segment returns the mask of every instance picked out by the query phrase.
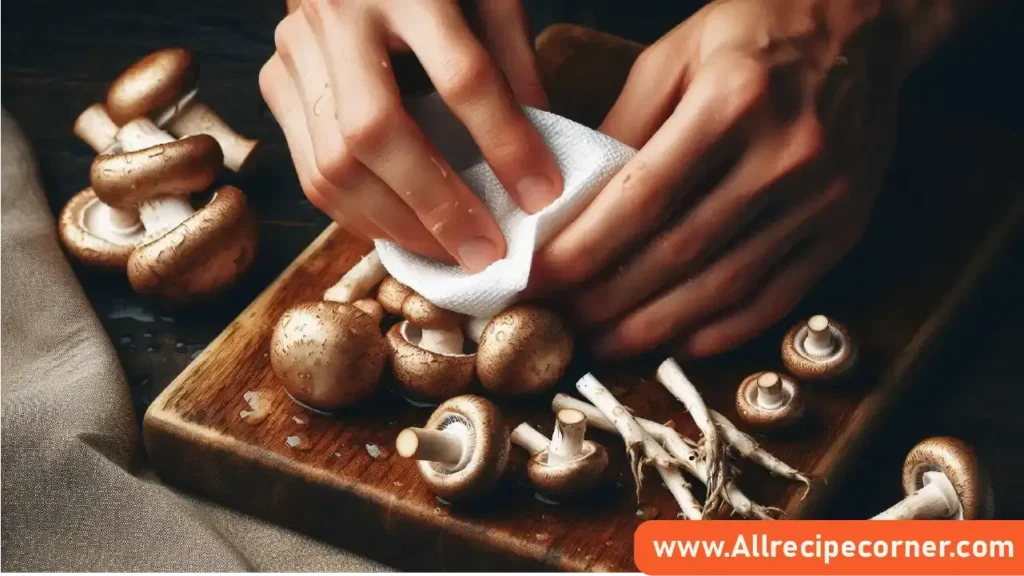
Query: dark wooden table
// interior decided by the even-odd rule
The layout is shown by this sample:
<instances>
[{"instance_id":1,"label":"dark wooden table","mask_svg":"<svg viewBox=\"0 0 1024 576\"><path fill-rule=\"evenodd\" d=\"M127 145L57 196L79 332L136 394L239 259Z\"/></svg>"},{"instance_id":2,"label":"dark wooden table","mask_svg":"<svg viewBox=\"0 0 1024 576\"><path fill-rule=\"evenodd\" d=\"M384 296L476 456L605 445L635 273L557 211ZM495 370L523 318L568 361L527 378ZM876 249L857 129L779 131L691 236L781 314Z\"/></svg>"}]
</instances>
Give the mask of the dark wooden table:
<instances>
[{"instance_id":1,"label":"dark wooden table","mask_svg":"<svg viewBox=\"0 0 1024 576\"><path fill-rule=\"evenodd\" d=\"M75 267L86 292L118 352L131 385L139 418L150 402L329 222L302 197L280 131L260 97L257 81L259 68L273 50L273 30L284 12L284 0L255 2L192 1L153 3L37 0L9 6L3 24L2 105L18 120L34 147L53 213L86 184L93 152L70 134L72 123L82 108L103 98L108 82L139 56L167 45L181 45L195 52L201 64L200 95L236 130L262 141L261 161L256 171L238 179L260 217L261 251L247 277L215 302L188 308L172 308L134 295L124 279ZM897 420L880 433L872 452L872 465L857 473L832 511L837 517L861 517L900 498L899 467L906 450L923 436L952 433L974 443L989 462L1000 469L1003 483L1024 483L1024 464L1020 458L1018 406L1024 399L1019 366L1024 282L1017 269L1024 256L1024 242L1017 239L921 379ZM916 76L904 94L901 151L912 154L916 143L941 131L920 128L954 124L956 137L993 131L1024 135L1024 116L1012 106L1023 98L1016 84L1021 52L1013 38L1022 21L1020 3L1007 1L1006 6L951 45ZM572 20L648 41L658 36L651 29L672 24L640 14L622 14L624 2L529 2L537 28L554 20ZM1001 489L1000 517L1024 518L1024 496ZM999 139L977 145L1001 146Z\"/></svg>"}]
</instances>

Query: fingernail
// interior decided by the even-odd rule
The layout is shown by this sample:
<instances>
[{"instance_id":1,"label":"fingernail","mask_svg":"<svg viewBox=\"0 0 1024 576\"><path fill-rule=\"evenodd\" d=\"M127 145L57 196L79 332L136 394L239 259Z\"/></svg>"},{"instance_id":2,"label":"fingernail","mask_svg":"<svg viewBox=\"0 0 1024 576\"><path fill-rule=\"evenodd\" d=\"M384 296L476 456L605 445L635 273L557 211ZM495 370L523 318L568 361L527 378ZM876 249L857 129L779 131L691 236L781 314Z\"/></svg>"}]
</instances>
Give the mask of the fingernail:
<instances>
[{"instance_id":1,"label":"fingernail","mask_svg":"<svg viewBox=\"0 0 1024 576\"><path fill-rule=\"evenodd\" d=\"M496 245L489 239L482 237L473 237L463 241L459 246L458 251L459 258L464 268L473 273L478 272L483 270L497 259L498 253Z\"/></svg>"},{"instance_id":2,"label":"fingernail","mask_svg":"<svg viewBox=\"0 0 1024 576\"><path fill-rule=\"evenodd\" d=\"M545 176L529 176L521 179L516 186L517 192L523 209L529 213L535 213L540 211L554 201L557 196L552 181Z\"/></svg>"}]
</instances>

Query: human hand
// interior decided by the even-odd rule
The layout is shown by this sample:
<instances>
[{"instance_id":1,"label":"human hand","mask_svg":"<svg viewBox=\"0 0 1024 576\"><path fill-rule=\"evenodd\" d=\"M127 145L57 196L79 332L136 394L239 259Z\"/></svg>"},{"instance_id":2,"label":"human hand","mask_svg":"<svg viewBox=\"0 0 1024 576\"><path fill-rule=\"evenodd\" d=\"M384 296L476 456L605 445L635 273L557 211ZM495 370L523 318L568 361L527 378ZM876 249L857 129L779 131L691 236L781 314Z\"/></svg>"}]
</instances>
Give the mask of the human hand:
<instances>
[{"instance_id":1,"label":"human hand","mask_svg":"<svg viewBox=\"0 0 1024 576\"><path fill-rule=\"evenodd\" d=\"M506 244L499 227L479 198L464 184L402 106L401 95L392 64L392 55L414 53L443 100L466 128L501 182L521 208L532 213L544 208L562 192L562 177L550 152L519 106L546 107L546 98L539 79L524 14L517 0L477 0L474 5L480 31L479 40L455 0L306 0L280 23L275 33L276 51L260 72L260 89L271 111L281 125L304 193L312 203L350 231L371 239L389 239L421 255L476 271L505 256Z\"/></svg>"},{"instance_id":2,"label":"human hand","mask_svg":"<svg viewBox=\"0 0 1024 576\"><path fill-rule=\"evenodd\" d=\"M637 61L620 96L600 130L640 150L575 221L538 253L530 291L537 296L576 285L571 304L580 326L595 335L595 352L606 359L641 353L674 339L683 353L697 357L720 353L747 341L782 318L862 236L894 142L892 129L897 88L906 70L891 32L893 23L858 0L804 0L768 3L746 0L720 0L709 5L644 51Z\"/></svg>"}]
</instances>

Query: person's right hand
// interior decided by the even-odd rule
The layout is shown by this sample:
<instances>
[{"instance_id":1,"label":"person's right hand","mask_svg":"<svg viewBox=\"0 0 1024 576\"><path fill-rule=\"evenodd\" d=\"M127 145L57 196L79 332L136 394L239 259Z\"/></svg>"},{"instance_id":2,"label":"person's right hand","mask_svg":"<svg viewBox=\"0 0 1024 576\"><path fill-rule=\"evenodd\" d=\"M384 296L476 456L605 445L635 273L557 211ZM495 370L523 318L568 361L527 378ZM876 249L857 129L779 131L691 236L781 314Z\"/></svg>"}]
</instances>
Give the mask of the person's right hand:
<instances>
[{"instance_id":1,"label":"person's right hand","mask_svg":"<svg viewBox=\"0 0 1024 576\"><path fill-rule=\"evenodd\" d=\"M481 32L478 40L455 0L304 0L301 7L288 15L275 30L276 51L260 72L260 91L283 130L302 188L310 201L343 227L371 239L388 239L416 253L477 272L505 255L506 245L500 229L480 199L458 177L403 108L390 54L413 52L446 105L466 127L505 189L524 211L532 213L544 208L562 193L562 177L548 147L518 106L546 107L546 98L540 83L524 12L518 0L476 0Z\"/></svg>"}]
</instances>

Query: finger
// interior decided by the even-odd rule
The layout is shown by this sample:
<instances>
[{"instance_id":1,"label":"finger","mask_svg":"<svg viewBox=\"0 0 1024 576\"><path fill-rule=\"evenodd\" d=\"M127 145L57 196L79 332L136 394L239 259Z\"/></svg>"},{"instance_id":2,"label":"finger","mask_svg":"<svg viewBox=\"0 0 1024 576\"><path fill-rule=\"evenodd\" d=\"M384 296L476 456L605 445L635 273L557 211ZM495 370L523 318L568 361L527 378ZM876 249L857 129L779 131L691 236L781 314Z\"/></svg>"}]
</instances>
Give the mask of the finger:
<instances>
[{"instance_id":1,"label":"finger","mask_svg":"<svg viewBox=\"0 0 1024 576\"><path fill-rule=\"evenodd\" d=\"M444 2L410 2L390 17L396 29L416 54L444 102L466 127L497 177L514 201L526 212L535 213L546 207L561 194L563 183L561 174L547 144L516 102L511 91L485 49L474 36L455 4Z\"/></svg>"},{"instance_id":2,"label":"finger","mask_svg":"<svg viewBox=\"0 0 1024 576\"><path fill-rule=\"evenodd\" d=\"M803 241L825 225L821 217L846 196L848 188L844 180L829 187L825 193L815 195L781 218L769 223L761 232L754 234L694 278L666 292L642 308L628 315L595 343L596 354L605 357L617 357L644 352L663 343L695 325L702 320L741 301L757 291L767 272Z\"/></svg>"},{"instance_id":3,"label":"finger","mask_svg":"<svg viewBox=\"0 0 1024 576\"><path fill-rule=\"evenodd\" d=\"M779 138L767 134L759 137L738 166L677 225L658 235L639 255L629 260L618 273L602 281L586 292L574 304L578 318L587 325L606 322L623 314L678 279L692 274L737 234L767 206L789 190L799 190L818 185L815 174L823 149L820 130L816 122L807 121L790 128ZM798 219L821 212L823 203L832 202L826 194L801 214L799 210L793 217ZM816 197L822 195L814 189Z\"/></svg>"},{"instance_id":4,"label":"finger","mask_svg":"<svg viewBox=\"0 0 1024 576\"><path fill-rule=\"evenodd\" d=\"M670 116L682 96L685 85L685 68L677 65L681 57L674 46L657 43L645 49L632 67L622 91L600 126L599 131L635 148L641 148Z\"/></svg>"},{"instance_id":5,"label":"finger","mask_svg":"<svg viewBox=\"0 0 1024 576\"><path fill-rule=\"evenodd\" d=\"M716 62L708 63L700 72L669 119L626 166L619 172L586 209L540 252L537 259L538 275L555 284L574 284L587 280L623 254L627 249L659 227L678 204L686 199L710 172L720 168L720 156L741 119L747 116L762 99L767 87L767 79L761 67L752 61L734 58L721 58Z\"/></svg>"},{"instance_id":6,"label":"finger","mask_svg":"<svg viewBox=\"0 0 1024 576\"><path fill-rule=\"evenodd\" d=\"M821 244L785 268L748 304L725 317L695 332L685 343L686 352L693 357L704 357L725 352L743 344L766 330L784 317L797 305L820 278L829 271L841 255L833 244Z\"/></svg>"},{"instance_id":7,"label":"finger","mask_svg":"<svg viewBox=\"0 0 1024 576\"><path fill-rule=\"evenodd\" d=\"M400 95L389 65L380 24L356 19L359 14L339 13L346 4L310 2L304 5L328 66L331 85L345 87L335 95L338 120L345 145L357 159L388 185L416 214L419 220L449 254L466 270L476 273L505 255L506 243L498 226L481 200L466 187L423 134L401 105Z\"/></svg>"},{"instance_id":8,"label":"finger","mask_svg":"<svg viewBox=\"0 0 1024 576\"><path fill-rule=\"evenodd\" d=\"M383 236L414 252L433 259L455 262L422 224L411 209L382 181L349 153L341 136L341 130L336 114L334 94L322 55L303 12L299 12L283 20L275 36L281 57L301 100L314 168L310 177L313 186L337 221L342 215L359 230L373 228L387 232Z\"/></svg>"},{"instance_id":9,"label":"finger","mask_svg":"<svg viewBox=\"0 0 1024 576\"><path fill-rule=\"evenodd\" d=\"M281 58L279 53L275 53L260 71L260 90L268 107L281 127L302 191L313 205L340 225L355 234L369 239L382 238L388 239L388 235L370 222L360 225L355 224L349 215L337 210L334 204L328 200L331 191L325 192L325 187L330 186L321 178L317 178L316 166L313 161L313 152L306 126L306 117L298 91ZM317 180L323 181L320 185L314 184Z\"/></svg>"},{"instance_id":10,"label":"finger","mask_svg":"<svg viewBox=\"0 0 1024 576\"><path fill-rule=\"evenodd\" d=\"M519 104L545 110L548 105L546 93L541 82L526 15L520 0L480 0L478 7L479 20L482 31L482 42L506 77L516 100Z\"/></svg>"}]
</instances>

